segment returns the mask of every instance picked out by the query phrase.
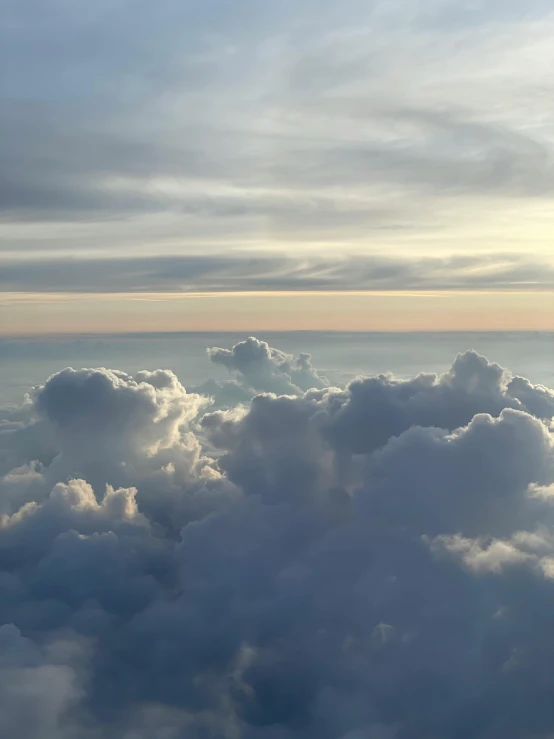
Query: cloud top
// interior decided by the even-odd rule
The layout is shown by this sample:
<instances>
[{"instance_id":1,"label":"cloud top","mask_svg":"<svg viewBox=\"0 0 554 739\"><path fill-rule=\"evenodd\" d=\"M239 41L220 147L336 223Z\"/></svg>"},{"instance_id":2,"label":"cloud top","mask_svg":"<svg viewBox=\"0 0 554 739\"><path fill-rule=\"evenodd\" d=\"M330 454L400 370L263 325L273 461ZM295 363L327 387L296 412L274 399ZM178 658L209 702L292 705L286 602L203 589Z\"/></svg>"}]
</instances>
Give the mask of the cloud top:
<instances>
[{"instance_id":1,"label":"cloud top","mask_svg":"<svg viewBox=\"0 0 554 739\"><path fill-rule=\"evenodd\" d=\"M359 378L345 387L332 388L304 353L294 358L252 337L231 347L210 349L210 359L231 371L241 402L214 407L213 398L187 391L174 374L165 370L130 374L110 369L63 370L32 391L23 407L2 413L0 499L0 729L8 739L99 739L167 737L242 739L383 739L549 737L554 730L551 701L554 679L551 631L554 572L554 394L471 351L458 356L448 372L401 379L388 375Z\"/></svg>"}]
</instances>

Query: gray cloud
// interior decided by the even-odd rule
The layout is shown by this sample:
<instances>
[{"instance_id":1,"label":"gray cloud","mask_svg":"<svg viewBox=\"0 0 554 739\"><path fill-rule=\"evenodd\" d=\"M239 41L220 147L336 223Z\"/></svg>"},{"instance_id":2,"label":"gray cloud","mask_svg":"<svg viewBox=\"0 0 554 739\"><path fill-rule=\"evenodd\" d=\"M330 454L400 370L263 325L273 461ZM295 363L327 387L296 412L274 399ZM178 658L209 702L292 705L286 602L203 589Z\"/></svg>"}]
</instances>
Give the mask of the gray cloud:
<instances>
[{"instance_id":1,"label":"gray cloud","mask_svg":"<svg viewBox=\"0 0 554 739\"><path fill-rule=\"evenodd\" d=\"M554 573L554 393L472 352L458 356L445 374L361 377L345 387L331 388L305 352L295 358L252 337L229 348L213 348L208 357L235 379L188 389L167 369L129 373L107 368L64 369L30 390L21 406L0 411L0 735L5 739L518 739L554 735L552 613ZM0 149L1 291L94 293L405 290L553 290L552 265L533 253L552 194L552 10L547 0L493 2L488 0L295 1L105 0L87 4L52 0L6 1L0 29ZM330 258L323 250L375 252L393 238L412 257L371 255ZM506 244L506 253L466 255L460 242L472 230L476 245ZM256 244L288 246L317 246L306 259L262 251ZM417 257L446 242L458 257Z\"/></svg>"},{"instance_id":2,"label":"gray cloud","mask_svg":"<svg viewBox=\"0 0 554 739\"><path fill-rule=\"evenodd\" d=\"M162 370L131 375L115 370L63 370L32 391L22 407L3 413L0 539L0 727L6 739L25 736L52 739L147 739L153 736L241 739L401 739L408 737L545 738L552 733L551 595L553 578L554 392L517 376L473 352L458 356L449 372L400 380L389 375L361 378L343 388L326 387L305 356L301 363L252 337L230 349L214 349L211 355L237 373L237 388L286 386L287 396L265 393L229 409L205 414L209 401L185 390L173 373ZM36 435L48 437L54 449L37 461ZM27 456L11 469L14 453Z\"/></svg>"},{"instance_id":3,"label":"gray cloud","mask_svg":"<svg viewBox=\"0 0 554 739\"><path fill-rule=\"evenodd\" d=\"M312 367L310 354L303 353L295 358L253 337L249 338L237 344L231 350L216 347L208 349L208 354L212 363L224 366L228 371L236 373L246 386L258 391L286 394L290 393L294 394L314 388L324 387L330 383Z\"/></svg>"},{"instance_id":4,"label":"gray cloud","mask_svg":"<svg viewBox=\"0 0 554 739\"><path fill-rule=\"evenodd\" d=\"M547 197L552 194L552 158L548 146L524 132L513 131L502 125L473 120L471 112L457 109L421 109L370 104L339 95L321 102L322 114L351 117L357 126L380 124L372 138L349 137L342 141L328 137L296 141L294 131L285 137L235 131L220 131L188 123L184 142L158 140L139 132L123 136L118 131L94 130L86 120L53 121L43 106L9 106L0 119L0 131L6 147L1 156L0 207L4 218L40 220L88 220L102 215L108 219L134 213L172 212L178 215L212 216L224 221L239 217L262 217L276 228L316 226L314 211L338 228L345 216L370 228L372 221L383 220L391 225L421 216L412 211L408 202L380 202L368 188L388 186L409 187L422 198L428 192L439 198L466 194L515 197ZM335 192L336 184L347 181L357 197L345 199ZM392 125L405 133L392 141L383 140L383 130ZM155 184L157 178L176 184L173 193ZM178 192L179 184L188 184L188 191Z\"/></svg>"},{"instance_id":5,"label":"gray cloud","mask_svg":"<svg viewBox=\"0 0 554 739\"><path fill-rule=\"evenodd\" d=\"M287 486L279 481L301 466L307 479L298 478L305 493L320 479L321 466L328 467L328 474L340 484L350 484L350 476L358 474L354 457L370 454L414 426L453 430L467 425L478 413L486 413L496 418L505 408L529 412L528 403L537 417L546 421L554 417L554 393L518 377L513 377L496 364L490 363L474 351L457 357L450 371L442 375L422 374L408 381L384 375L356 380L345 391L334 388L309 391L300 400L266 395L254 398L250 413L238 422L228 420L226 413L218 412L206 416L203 422L216 444L230 452L221 461L232 480L260 494L266 489L271 497ZM245 442L245 437L258 439L256 447ZM334 451L332 464L328 454L329 442ZM306 453L306 442L312 451Z\"/></svg>"},{"instance_id":6,"label":"gray cloud","mask_svg":"<svg viewBox=\"0 0 554 739\"><path fill-rule=\"evenodd\" d=\"M320 160L320 177L324 178L326 172L335 178L367 184L380 182L409 185L421 191L427 191L437 197L470 194L486 196L525 197L548 197L551 192L554 161L548 146L525 133L511 130L501 125L472 119L470 112L454 108L433 110L397 108L380 110L356 100L339 98L333 103L338 107L351 109L351 114L360 125L380 118L391 126L408 127L418 131L417 142L396 140L388 145L378 142L331 148Z\"/></svg>"},{"instance_id":7,"label":"gray cloud","mask_svg":"<svg viewBox=\"0 0 554 739\"><path fill-rule=\"evenodd\" d=\"M317 257L298 259L282 256L268 256L258 253L251 256L226 256L222 255L196 256L86 258L0 259L0 291L90 293L143 292L172 292L295 291L415 290L506 289L553 289L553 268L548 262L513 254L494 254L483 256L457 256L446 258L423 257L419 258L362 255L340 258Z\"/></svg>"},{"instance_id":8,"label":"gray cloud","mask_svg":"<svg viewBox=\"0 0 554 739\"><path fill-rule=\"evenodd\" d=\"M47 739L68 739L76 735L63 717L80 699L82 686L78 666L80 655L79 645L65 644L61 641L46 648L39 647L32 640L23 637L15 626L9 624L0 626L0 675L2 679L0 690L0 728L2 735L10 738L24 735L32 739L43 737Z\"/></svg>"},{"instance_id":9,"label":"gray cloud","mask_svg":"<svg viewBox=\"0 0 554 739\"><path fill-rule=\"evenodd\" d=\"M295 395L313 388L321 388L329 385L329 381L312 366L310 354L302 353L296 357L285 353L252 336L229 349L214 347L208 349L208 356L213 364L225 367L236 379L224 382L211 379L199 386L193 387L190 391L209 396L214 407L218 409L232 409L249 402L260 392Z\"/></svg>"},{"instance_id":10,"label":"gray cloud","mask_svg":"<svg viewBox=\"0 0 554 739\"><path fill-rule=\"evenodd\" d=\"M546 35L552 23L547 2L536 0L523 9L510 4L445 2L343 3L286 2L263 8L253 2L203 4L166 0L158 5L98 2L94 10L51 3L8 3L1 32L2 66L10 71L1 82L0 147L0 212L5 225L45 222L45 234L55 239L61 223L103 223L116 247L121 244L113 222L139 215L162 219L152 227L157 244L167 237L166 218L177 220L174 231L189 250L206 229L218 243L275 235L305 242L334 241L363 242L368 232L380 229L430 234L463 221L469 199L484 220L490 207L512 210L514 200L543 200L552 194L552 150L550 114L541 101L548 99L552 81L529 61L528 38L540 43L533 25L540 23ZM19 248L19 238L4 242L11 250ZM502 66L512 57L518 74Z\"/></svg>"}]
</instances>

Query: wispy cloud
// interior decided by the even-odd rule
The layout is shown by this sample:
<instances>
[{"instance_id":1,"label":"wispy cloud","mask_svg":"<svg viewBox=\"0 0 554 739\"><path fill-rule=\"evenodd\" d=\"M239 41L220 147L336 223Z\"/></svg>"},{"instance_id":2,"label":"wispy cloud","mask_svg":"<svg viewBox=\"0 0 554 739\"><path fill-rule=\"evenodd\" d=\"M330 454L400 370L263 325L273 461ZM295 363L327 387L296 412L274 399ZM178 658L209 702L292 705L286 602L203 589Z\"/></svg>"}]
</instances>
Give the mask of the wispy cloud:
<instances>
[{"instance_id":1,"label":"wispy cloud","mask_svg":"<svg viewBox=\"0 0 554 739\"><path fill-rule=\"evenodd\" d=\"M286 291L365 291L502 290L554 290L554 266L536 259L510 254L487 256L459 256L451 258L397 258L366 256L339 258L320 257L305 259L295 259L285 256L266 257L262 254L253 256L178 256L113 258L49 259L31 260L3 259L0 274L0 291L7 292L75 293L166 293Z\"/></svg>"},{"instance_id":2,"label":"wispy cloud","mask_svg":"<svg viewBox=\"0 0 554 739\"><path fill-rule=\"evenodd\" d=\"M134 6L122 1L97 4L7 3L0 28L1 64L10 71L0 82L0 218L5 251L63 249L84 253L91 241L64 235L68 224L102 231L99 249L134 248L145 233L159 251L196 253L199 241L211 243L214 253L240 247L247 241L288 249L312 249L325 242L332 248L381 252L387 234L421 254L434 250L463 251L468 223L472 224L472 240L493 252L510 237L516 248L546 252L545 235L552 224L554 122L551 108L554 20L549 3L420 1L320 3L307 0L275 4L165 1ZM31 245L20 229L34 223L41 226Z\"/></svg>"}]
</instances>

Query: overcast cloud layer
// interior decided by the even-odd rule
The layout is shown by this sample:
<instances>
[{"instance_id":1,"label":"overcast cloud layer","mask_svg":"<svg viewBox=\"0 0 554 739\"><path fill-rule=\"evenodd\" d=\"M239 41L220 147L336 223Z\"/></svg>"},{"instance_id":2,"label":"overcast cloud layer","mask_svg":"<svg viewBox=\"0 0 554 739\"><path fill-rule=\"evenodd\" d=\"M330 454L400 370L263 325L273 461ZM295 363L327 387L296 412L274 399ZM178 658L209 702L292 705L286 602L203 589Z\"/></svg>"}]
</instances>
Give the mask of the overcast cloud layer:
<instances>
[{"instance_id":1,"label":"overcast cloud layer","mask_svg":"<svg viewBox=\"0 0 554 739\"><path fill-rule=\"evenodd\" d=\"M121 290L188 290L208 252L214 255L210 275L238 252L231 289L251 289L251 275L241 257L268 258L270 280L257 279L256 289L288 289L290 280L270 272L283 253L307 254L322 270L338 251L369 257L365 270L351 283L341 267L298 283L300 289L375 289L381 259L393 249L401 259L400 272L418 273L428 257L461 260L472 254L478 268L491 259L517 266L509 281L518 284L535 265L518 265L522 254L537 253L539 262L551 260L553 173L553 117L554 13L548 0L405 0L285 1L276 3L180 0L68 2L57 0L6 1L0 19L0 115L0 290L112 289L110 258L117 257ZM431 267L430 289L473 285L472 279ZM159 275L170 262L147 262L157 256L180 257L175 278ZM419 286L401 274L393 285ZM302 259L287 268L303 276ZM207 279L206 288L221 289L218 279ZM75 275L91 268L90 280ZM85 257L93 260L78 267L74 261ZM74 260L60 266L57 258Z\"/></svg>"},{"instance_id":2,"label":"overcast cloud layer","mask_svg":"<svg viewBox=\"0 0 554 739\"><path fill-rule=\"evenodd\" d=\"M0 732L4 739L410 739L512 739L552 737L554 546L554 391L534 385L472 351L458 356L444 375L424 374L403 381L387 375L360 378L344 388L333 388L304 353L295 358L250 337L233 347L211 348L208 359L228 369L229 381L188 390L172 372L161 369L131 375L112 369L65 369L31 390L20 406L1 411L0 434Z\"/></svg>"}]
</instances>

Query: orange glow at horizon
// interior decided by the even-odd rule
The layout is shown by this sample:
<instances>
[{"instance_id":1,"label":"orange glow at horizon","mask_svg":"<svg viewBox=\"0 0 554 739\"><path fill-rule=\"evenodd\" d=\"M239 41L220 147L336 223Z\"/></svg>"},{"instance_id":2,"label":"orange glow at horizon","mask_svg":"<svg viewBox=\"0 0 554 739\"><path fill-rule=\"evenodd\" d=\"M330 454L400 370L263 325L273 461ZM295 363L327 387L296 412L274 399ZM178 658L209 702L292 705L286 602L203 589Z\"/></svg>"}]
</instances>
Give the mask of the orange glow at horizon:
<instances>
[{"instance_id":1,"label":"orange glow at horizon","mask_svg":"<svg viewBox=\"0 0 554 739\"><path fill-rule=\"evenodd\" d=\"M186 295L150 294L100 295L63 294L3 294L0 300L0 334L4 336L79 333L115 333L193 331L235 332L311 330L356 331L554 331L554 292L484 292L360 293L258 293Z\"/></svg>"}]
</instances>

